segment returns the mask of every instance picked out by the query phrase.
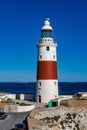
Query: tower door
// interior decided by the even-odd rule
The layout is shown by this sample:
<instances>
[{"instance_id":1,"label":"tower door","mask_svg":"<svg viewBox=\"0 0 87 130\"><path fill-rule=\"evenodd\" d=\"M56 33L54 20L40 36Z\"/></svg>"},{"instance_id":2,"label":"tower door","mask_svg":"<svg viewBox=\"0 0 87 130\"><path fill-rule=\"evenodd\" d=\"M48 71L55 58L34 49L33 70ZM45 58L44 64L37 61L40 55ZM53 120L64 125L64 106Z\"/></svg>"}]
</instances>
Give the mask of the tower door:
<instances>
[{"instance_id":1,"label":"tower door","mask_svg":"<svg viewBox=\"0 0 87 130\"><path fill-rule=\"evenodd\" d=\"M41 96L39 94L39 103L41 103Z\"/></svg>"}]
</instances>

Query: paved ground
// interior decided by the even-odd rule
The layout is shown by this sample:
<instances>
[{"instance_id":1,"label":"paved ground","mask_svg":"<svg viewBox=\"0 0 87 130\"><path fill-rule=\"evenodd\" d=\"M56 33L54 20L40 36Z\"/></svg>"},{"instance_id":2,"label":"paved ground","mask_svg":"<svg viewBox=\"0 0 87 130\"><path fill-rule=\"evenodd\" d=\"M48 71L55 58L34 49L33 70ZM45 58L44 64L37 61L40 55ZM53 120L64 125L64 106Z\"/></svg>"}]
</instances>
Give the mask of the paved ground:
<instances>
[{"instance_id":1,"label":"paved ground","mask_svg":"<svg viewBox=\"0 0 87 130\"><path fill-rule=\"evenodd\" d=\"M4 120L0 120L0 130L13 130L15 124L19 122L23 122L23 121L30 112L24 112L20 113L9 113L7 118Z\"/></svg>"},{"instance_id":2,"label":"paved ground","mask_svg":"<svg viewBox=\"0 0 87 130\"><path fill-rule=\"evenodd\" d=\"M28 112L14 113L9 113L7 118L4 120L0 120L0 130L14 130L14 127L16 123L23 122L24 119L25 121L26 116L30 114L30 111ZM33 102L26 101L14 100L16 102L23 102L33 104L35 105L35 108L42 107L43 107L47 104L44 104Z\"/></svg>"}]
</instances>

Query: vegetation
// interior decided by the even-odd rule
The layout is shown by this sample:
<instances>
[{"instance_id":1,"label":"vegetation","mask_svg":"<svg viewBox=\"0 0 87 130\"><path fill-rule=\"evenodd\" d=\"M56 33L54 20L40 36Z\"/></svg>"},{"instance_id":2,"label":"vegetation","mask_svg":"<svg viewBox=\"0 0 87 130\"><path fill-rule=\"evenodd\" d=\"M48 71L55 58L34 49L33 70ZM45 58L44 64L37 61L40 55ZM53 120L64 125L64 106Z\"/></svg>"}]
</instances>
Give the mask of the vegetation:
<instances>
[{"instance_id":1,"label":"vegetation","mask_svg":"<svg viewBox=\"0 0 87 130\"><path fill-rule=\"evenodd\" d=\"M21 106L28 106L32 104L27 104L23 102L18 104Z\"/></svg>"},{"instance_id":2,"label":"vegetation","mask_svg":"<svg viewBox=\"0 0 87 130\"><path fill-rule=\"evenodd\" d=\"M67 127L72 128L72 126L70 125Z\"/></svg>"},{"instance_id":3,"label":"vegetation","mask_svg":"<svg viewBox=\"0 0 87 130\"><path fill-rule=\"evenodd\" d=\"M9 98L4 102L7 103L13 103L12 99L10 98Z\"/></svg>"},{"instance_id":4,"label":"vegetation","mask_svg":"<svg viewBox=\"0 0 87 130\"><path fill-rule=\"evenodd\" d=\"M59 121L57 120L61 117L59 116L54 116L54 120L57 121Z\"/></svg>"},{"instance_id":5,"label":"vegetation","mask_svg":"<svg viewBox=\"0 0 87 130\"><path fill-rule=\"evenodd\" d=\"M46 123L50 123L50 118L48 117L44 118L41 120L48 122Z\"/></svg>"},{"instance_id":6,"label":"vegetation","mask_svg":"<svg viewBox=\"0 0 87 130\"><path fill-rule=\"evenodd\" d=\"M78 129L76 130L80 130L79 125L80 124L75 124L75 127Z\"/></svg>"},{"instance_id":7,"label":"vegetation","mask_svg":"<svg viewBox=\"0 0 87 130\"><path fill-rule=\"evenodd\" d=\"M65 129L64 122L65 124L65 120L61 120L63 121L60 121L60 126L61 124L62 129Z\"/></svg>"},{"instance_id":8,"label":"vegetation","mask_svg":"<svg viewBox=\"0 0 87 130\"><path fill-rule=\"evenodd\" d=\"M73 120L75 118L77 114L75 113L72 114Z\"/></svg>"},{"instance_id":9,"label":"vegetation","mask_svg":"<svg viewBox=\"0 0 87 130\"><path fill-rule=\"evenodd\" d=\"M79 122L80 122L79 120L77 124L74 120L77 114L75 113L72 114L68 113L67 112L65 120L60 121L60 124L62 129L65 129L66 123L67 125L71 130L72 126L72 124L71 126L72 122L74 122L74 126L73 130L80 130L79 126Z\"/></svg>"},{"instance_id":10,"label":"vegetation","mask_svg":"<svg viewBox=\"0 0 87 130\"><path fill-rule=\"evenodd\" d=\"M77 93L76 98L78 101L81 97L81 94Z\"/></svg>"},{"instance_id":11,"label":"vegetation","mask_svg":"<svg viewBox=\"0 0 87 130\"><path fill-rule=\"evenodd\" d=\"M20 106L28 106L32 104L27 104L23 102L22 103L18 102L14 102L11 98L9 98L5 101L1 101L1 102L6 103L11 103L16 104Z\"/></svg>"},{"instance_id":12,"label":"vegetation","mask_svg":"<svg viewBox=\"0 0 87 130\"><path fill-rule=\"evenodd\" d=\"M47 117L42 119L42 120L47 122L48 123L56 121L57 122L60 117L61 116L56 116L52 117Z\"/></svg>"},{"instance_id":13,"label":"vegetation","mask_svg":"<svg viewBox=\"0 0 87 130\"><path fill-rule=\"evenodd\" d=\"M66 119L72 119L71 114L69 113L67 113L67 115Z\"/></svg>"}]
</instances>

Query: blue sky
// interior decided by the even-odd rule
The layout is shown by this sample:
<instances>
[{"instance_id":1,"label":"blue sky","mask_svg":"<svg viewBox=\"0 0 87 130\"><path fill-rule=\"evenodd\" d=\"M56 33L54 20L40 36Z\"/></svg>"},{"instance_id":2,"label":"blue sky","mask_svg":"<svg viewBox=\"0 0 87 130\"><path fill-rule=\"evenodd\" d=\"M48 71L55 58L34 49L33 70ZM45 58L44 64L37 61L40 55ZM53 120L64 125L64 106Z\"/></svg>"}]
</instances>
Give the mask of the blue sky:
<instances>
[{"instance_id":1,"label":"blue sky","mask_svg":"<svg viewBox=\"0 0 87 130\"><path fill-rule=\"evenodd\" d=\"M51 24L54 30L54 39L58 44L57 52L58 58L58 71L59 81L67 81L74 82L81 81L79 82L87 81L87 0L1 0L0 3L0 81L20 81L18 82L25 81L36 81L37 56L37 49L36 45L40 38L40 30L43 23L46 18L49 17L50 19Z\"/></svg>"}]
</instances>

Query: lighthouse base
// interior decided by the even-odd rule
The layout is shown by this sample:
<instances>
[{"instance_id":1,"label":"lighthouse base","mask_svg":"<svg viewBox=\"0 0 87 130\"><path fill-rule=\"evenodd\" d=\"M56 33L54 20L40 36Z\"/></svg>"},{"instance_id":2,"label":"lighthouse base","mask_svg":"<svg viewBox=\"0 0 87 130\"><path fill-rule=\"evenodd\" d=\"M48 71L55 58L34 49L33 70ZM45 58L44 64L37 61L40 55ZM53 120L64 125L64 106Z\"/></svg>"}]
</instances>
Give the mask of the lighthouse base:
<instances>
[{"instance_id":1,"label":"lighthouse base","mask_svg":"<svg viewBox=\"0 0 87 130\"><path fill-rule=\"evenodd\" d=\"M37 80L37 86L36 97L36 101L39 103L47 103L52 99L54 99L58 97L58 80Z\"/></svg>"}]
</instances>

